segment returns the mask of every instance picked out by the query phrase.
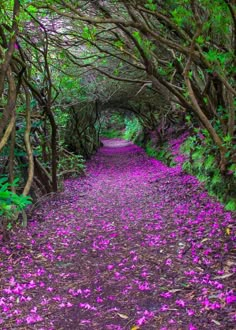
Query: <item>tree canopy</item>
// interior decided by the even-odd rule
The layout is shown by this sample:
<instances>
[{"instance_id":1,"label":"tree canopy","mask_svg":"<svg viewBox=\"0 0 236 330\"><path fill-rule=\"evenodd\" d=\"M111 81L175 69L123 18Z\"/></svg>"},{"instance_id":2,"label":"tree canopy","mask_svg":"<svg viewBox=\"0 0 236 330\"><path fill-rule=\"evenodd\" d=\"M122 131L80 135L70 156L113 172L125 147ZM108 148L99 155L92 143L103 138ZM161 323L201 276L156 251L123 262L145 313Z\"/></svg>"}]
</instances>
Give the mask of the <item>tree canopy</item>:
<instances>
[{"instance_id":1,"label":"tree canopy","mask_svg":"<svg viewBox=\"0 0 236 330\"><path fill-rule=\"evenodd\" d=\"M16 192L15 178L21 177L18 190L26 197L29 193L37 199L39 195L57 191L62 172L74 169L73 162L79 161L83 169L83 162L78 153L87 158L99 147L99 127L102 113L111 109L121 109L133 112L147 131L156 131L160 136L159 126L164 132L166 121L171 121L173 125L178 122L197 127L194 134L199 134L199 130L209 141L220 172L224 176L229 169L235 173L235 115L236 35L236 10L235 1L223 0L212 1L208 0L137 0L124 1L120 0L108 1L103 0L85 1L40 0L36 1L22 0L2 0L0 6L0 128L1 175L7 174L12 193Z\"/></svg>"}]
</instances>

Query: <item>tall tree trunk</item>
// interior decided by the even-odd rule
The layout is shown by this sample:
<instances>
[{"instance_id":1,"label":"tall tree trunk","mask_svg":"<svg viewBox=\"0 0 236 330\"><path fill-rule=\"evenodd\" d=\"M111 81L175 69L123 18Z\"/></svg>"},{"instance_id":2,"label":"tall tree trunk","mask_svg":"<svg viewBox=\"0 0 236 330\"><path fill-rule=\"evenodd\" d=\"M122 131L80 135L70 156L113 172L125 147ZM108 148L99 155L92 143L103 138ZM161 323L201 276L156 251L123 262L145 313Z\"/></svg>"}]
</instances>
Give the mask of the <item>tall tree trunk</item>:
<instances>
[{"instance_id":1,"label":"tall tree trunk","mask_svg":"<svg viewBox=\"0 0 236 330\"><path fill-rule=\"evenodd\" d=\"M57 140L57 127L55 119L51 109L47 107L46 111L48 116L51 127L51 161L52 181L52 187L54 192L57 192L58 188L57 179L57 169L58 159Z\"/></svg>"},{"instance_id":2,"label":"tall tree trunk","mask_svg":"<svg viewBox=\"0 0 236 330\"><path fill-rule=\"evenodd\" d=\"M33 181L34 173L34 165L33 152L30 140L31 124L31 116L30 97L30 93L27 86L24 86L25 91L26 103L26 114L25 112L26 120L26 128L24 136L24 140L28 158L28 177L23 191L23 195L27 196L29 192Z\"/></svg>"},{"instance_id":3,"label":"tall tree trunk","mask_svg":"<svg viewBox=\"0 0 236 330\"><path fill-rule=\"evenodd\" d=\"M11 185L11 191L15 193L16 191L16 190L13 184L14 180L14 170L15 152L15 131L16 133L15 124L11 134L11 142L10 146L9 161L9 182Z\"/></svg>"},{"instance_id":4,"label":"tall tree trunk","mask_svg":"<svg viewBox=\"0 0 236 330\"><path fill-rule=\"evenodd\" d=\"M0 44L0 59L2 59L2 62L0 66L0 97L2 96L4 89L5 77L8 69L15 49L15 45L16 39L18 32L18 18L20 11L20 4L19 0L15 0L14 2L13 9L12 30L11 34L11 38L8 44L8 47L6 53ZM4 40L6 37L2 28L0 30L0 35Z\"/></svg>"}]
</instances>

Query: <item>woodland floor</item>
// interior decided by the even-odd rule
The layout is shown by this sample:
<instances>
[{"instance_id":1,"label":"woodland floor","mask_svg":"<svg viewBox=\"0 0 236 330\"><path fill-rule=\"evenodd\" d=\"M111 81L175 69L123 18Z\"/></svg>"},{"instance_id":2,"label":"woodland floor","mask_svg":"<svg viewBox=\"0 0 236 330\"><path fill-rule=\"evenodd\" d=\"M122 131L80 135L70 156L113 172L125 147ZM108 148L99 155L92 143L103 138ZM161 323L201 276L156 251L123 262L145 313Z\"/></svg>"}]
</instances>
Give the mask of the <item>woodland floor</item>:
<instances>
[{"instance_id":1,"label":"woodland floor","mask_svg":"<svg viewBox=\"0 0 236 330\"><path fill-rule=\"evenodd\" d=\"M88 164L87 177L67 180L65 191L37 208L27 229L21 229L15 233L9 243L0 243L0 329L7 329L74 330L163 329L172 330L182 329L197 330L210 329L236 329L235 296L233 292L236 266L233 257L233 215L225 211L221 205L208 196L196 179L182 172L180 166L169 168L160 162L150 158L139 148L127 142L118 140L105 140L105 145Z\"/></svg>"}]
</instances>

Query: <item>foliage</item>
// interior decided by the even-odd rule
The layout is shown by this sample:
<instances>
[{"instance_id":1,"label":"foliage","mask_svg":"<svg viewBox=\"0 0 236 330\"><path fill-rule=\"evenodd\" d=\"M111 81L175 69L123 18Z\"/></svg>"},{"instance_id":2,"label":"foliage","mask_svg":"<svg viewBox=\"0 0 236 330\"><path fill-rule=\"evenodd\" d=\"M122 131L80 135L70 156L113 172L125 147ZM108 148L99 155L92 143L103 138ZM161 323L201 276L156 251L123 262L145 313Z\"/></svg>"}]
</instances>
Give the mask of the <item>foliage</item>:
<instances>
[{"instance_id":1,"label":"foliage","mask_svg":"<svg viewBox=\"0 0 236 330\"><path fill-rule=\"evenodd\" d=\"M28 205L32 203L30 197L22 195L18 195L18 194L11 191L8 189L12 186L16 186L16 185L19 180L15 178L13 185L8 184L8 180L6 177L2 177L1 179L0 177L0 216L5 216L9 218L16 212L21 211Z\"/></svg>"},{"instance_id":2,"label":"foliage","mask_svg":"<svg viewBox=\"0 0 236 330\"><path fill-rule=\"evenodd\" d=\"M61 156L58 164L58 168L59 172L66 172L75 171L75 173L77 173L84 174L85 172L86 167L85 166L85 162L84 158L80 155L70 153L70 154L65 155Z\"/></svg>"},{"instance_id":3,"label":"foliage","mask_svg":"<svg viewBox=\"0 0 236 330\"><path fill-rule=\"evenodd\" d=\"M142 127L139 120L135 117L131 118L127 118L126 116L125 121L125 129L123 134L123 138L127 140L133 141L137 141L136 140L138 136L141 132L142 131Z\"/></svg>"},{"instance_id":4,"label":"foliage","mask_svg":"<svg viewBox=\"0 0 236 330\"><path fill-rule=\"evenodd\" d=\"M145 150L149 156L161 161L165 163L169 166L174 166L176 165L173 159L173 156L169 149L168 143L164 143L162 146L155 148L152 146L152 142L150 141L149 141L146 146Z\"/></svg>"},{"instance_id":5,"label":"foliage","mask_svg":"<svg viewBox=\"0 0 236 330\"><path fill-rule=\"evenodd\" d=\"M123 136L123 131L125 128L125 121L124 116L117 112L115 112L109 115L107 114L106 113L103 117L103 119L101 129L101 135L102 137L113 138L122 138Z\"/></svg>"},{"instance_id":6,"label":"foliage","mask_svg":"<svg viewBox=\"0 0 236 330\"><path fill-rule=\"evenodd\" d=\"M218 150L214 146L209 136L208 137L205 131L205 137L200 133L197 135L189 137L185 142L182 147L182 152L188 156L188 159L184 162L183 167L184 170L196 176L200 181L204 182L206 188L211 195L216 197L226 205L226 209L231 211L236 210L236 197L235 193L236 189L236 167L234 163L230 166L225 174L221 173L217 165Z\"/></svg>"},{"instance_id":7,"label":"foliage","mask_svg":"<svg viewBox=\"0 0 236 330\"><path fill-rule=\"evenodd\" d=\"M9 190L10 187L16 187L19 180L17 179L16 178L11 186L8 182L8 178L6 177L1 177L0 180L0 228L2 228L4 234L6 230L10 230L12 227L13 223L12 223L18 213L23 211L27 206L31 204L31 198L27 196L21 195L18 194Z\"/></svg>"},{"instance_id":8,"label":"foliage","mask_svg":"<svg viewBox=\"0 0 236 330\"><path fill-rule=\"evenodd\" d=\"M112 129L106 129L108 130L103 130L101 135L102 137L111 138L122 138L122 132L118 130Z\"/></svg>"},{"instance_id":9,"label":"foliage","mask_svg":"<svg viewBox=\"0 0 236 330\"><path fill-rule=\"evenodd\" d=\"M230 182L235 180L234 174L229 174L221 186L224 175L235 163L235 37L235 6L229 1L218 0L214 1L204 0L128 1L74 2L42 1L11 1L3 0L0 5L1 22L0 44L0 151L4 161L0 173L8 174L11 182L19 176L22 190L37 197L58 190L58 172L79 168L83 172L83 163L72 154L83 155L87 160L99 147L99 136L122 137L137 142L141 132L146 139L146 132L157 132L159 142L165 141L170 126L175 127L177 122L190 127L204 126L204 143L198 139L198 131L193 131L196 139L189 152L190 161L184 166L210 184L212 193L221 196L229 192L228 208L232 209L231 193L234 187ZM147 147L148 153L162 160L167 159L171 164L171 158L167 150L169 145L163 145L157 153L150 143ZM72 153L71 158L60 154L60 147ZM101 117L108 119L102 123Z\"/></svg>"},{"instance_id":10,"label":"foliage","mask_svg":"<svg viewBox=\"0 0 236 330\"><path fill-rule=\"evenodd\" d=\"M126 140L133 141L135 142L138 136L139 136L142 131L143 127L138 119L138 118L131 114L125 114L115 113L110 116L110 117L106 118L106 122L103 125L101 135L108 138L122 138Z\"/></svg>"}]
</instances>

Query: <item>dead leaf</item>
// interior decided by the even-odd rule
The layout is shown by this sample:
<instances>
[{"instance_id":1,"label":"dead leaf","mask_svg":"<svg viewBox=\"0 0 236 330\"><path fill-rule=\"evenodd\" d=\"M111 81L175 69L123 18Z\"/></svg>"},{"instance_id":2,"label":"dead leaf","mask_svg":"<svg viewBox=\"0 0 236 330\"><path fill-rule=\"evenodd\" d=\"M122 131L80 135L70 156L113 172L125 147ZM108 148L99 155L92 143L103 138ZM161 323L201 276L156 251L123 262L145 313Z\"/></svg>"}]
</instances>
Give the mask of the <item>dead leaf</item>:
<instances>
[{"instance_id":1,"label":"dead leaf","mask_svg":"<svg viewBox=\"0 0 236 330\"><path fill-rule=\"evenodd\" d=\"M233 273L229 273L227 274L216 276L215 275L214 279L224 279L232 276L233 275L235 274Z\"/></svg>"},{"instance_id":2,"label":"dead leaf","mask_svg":"<svg viewBox=\"0 0 236 330\"><path fill-rule=\"evenodd\" d=\"M221 323L213 319L212 318L212 322L215 323L215 324L220 326L221 324Z\"/></svg>"},{"instance_id":3,"label":"dead leaf","mask_svg":"<svg viewBox=\"0 0 236 330\"><path fill-rule=\"evenodd\" d=\"M227 227L225 231L227 235L230 235L231 231L229 227Z\"/></svg>"},{"instance_id":4,"label":"dead leaf","mask_svg":"<svg viewBox=\"0 0 236 330\"><path fill-rule=\"evenodd\" d=\"M182 291L182 289L171 289L173 290L169 290L169 292L174 293Z\"/></svg>"},{"instance_id":5,"label":"dead leaf","mask_svg":"<svg viewBox=\"0 0 236 330\"><path fill-rule=\"evenodd\" d=\"M141 327L134 325L136 326L132 326L130 330L139 330L140 328Z\"/></svg>"},{"instance_id":6,"label":"dead leaf","mask_svg":"<svg viewBox=\"0 0 236 330\"><path fill-rule=\"evenodd\" d=\"M128 319L129 317L127 315L119 313L116 314L123 319Z\"/></svg>"}]
</instances>

